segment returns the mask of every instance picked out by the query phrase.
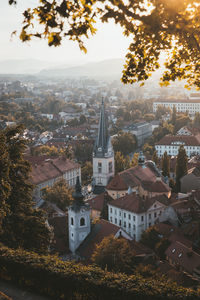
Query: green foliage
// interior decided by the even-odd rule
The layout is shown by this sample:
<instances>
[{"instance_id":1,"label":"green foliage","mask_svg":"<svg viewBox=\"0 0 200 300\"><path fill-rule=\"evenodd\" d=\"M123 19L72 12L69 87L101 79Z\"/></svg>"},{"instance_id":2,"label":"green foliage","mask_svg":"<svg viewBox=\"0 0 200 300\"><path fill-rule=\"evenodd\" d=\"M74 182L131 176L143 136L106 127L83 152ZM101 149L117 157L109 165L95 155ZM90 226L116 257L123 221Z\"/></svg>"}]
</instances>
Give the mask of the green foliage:
<instances>
[{"instance_id":1,"label":"green foliage","mask_svg":"<svg viewBox=\"0 0 200 300\"><path fill-rule=\"evenodd\" d=\"M93 144L86 143L84 144L79 143L75 145L74 150L74 155L76 159L78 162L82 162L83 163L87 161L91 161L93 149Z\"/></svg>"},{"instance_id":2,"label":"green foliage","mask_svg":"<svg viewBox=\"0 0 200 300\"><path fill-rule=\"evenodd\" d=\"M158 105L157 108L156 112L155 117L157 120L161 120L163 116L170 113L171 111L171 109L167 107L166 107L163 105Z\"/></svg>"},{"instance_id":3,"label":"green foliage","mask_svg":"<svg viewBox=\"0 0 200 300\"><path fill-rule=\"evenodd\" d=\"M93 167L91 162L90 161L86 161L82 167L81 170L81 176L83 185L88 184L90 183L92 178L93 172Z\"/></svg>"},{"instance_id":4,"label":"green foliage","mask_svg":"<svg viewBox=\"0 0 200 300\"><path fill-rule=\"evenodd\" d=\"M175 126L176 122L176 114L177 114L176 110L176 106L174 105L173 107L171 119L171 123Z\"/></svg>"},{"instance_id":5,"label":"green foliage","mask_svg":"<svg viewBox=\"0 0 200 300\"><path fill-rule=\"evenodd\" d=\"M106 269L109 271L120 272L131 273L133 269L134 265L134 255L133 251L130 246L129 242L125 239L124 238L120 238L116 239L114 236L110 235L110 236L104 238L101 243L96 245L96 248L92 256L92 261L99 266L104 269Z\"/></svg>"},{"instance_id":6,"label":"green foliage","mask_svg":"<svg viewBox=\"0 0 200 300\"><path fill-rule=\"evenodd\" d=\"M161 241L157 243L155 248L156 254L161 258L159 259L164 260L166 257L165 252L171 243L170 242L167 238L164 238L160 240Z\"/></svg>"},{"instance_id":7,"label":"green foliage","mask_svg":"<svg viewBox=\"0 0 200 300\"><path fill-rule=\"evenodd\" d=\"M135 150L137 146L137 142L136 138L133 134L124 132L119 132L117 136L115 136L112 140L113 147L115 152L120 152L125 156L129 154Z\"/></svg>"},{"instance_id":8,"label":"green foliage","mask_svg":"<svg viewBox=\"0 0 200 300\"><path fill-rule=\"evenodd\" d=\"M142 147L144 155L152 155L154 151L154 147L147 143L146 142L143 146L143 149Z\"/></svg>"},{"instance_id":9,"label":"green foliage","mask_svg":"<svg viewBox=\"0 0 200 300\"><path fill-rule=\"evenodd\" d=\"M130 159L127 155L126 159L123 154L121 152L117 151L115 154L115 172L116 174L126 169L130 168L131 164L130 166Z\"/></svg>"},{"instance_id":10,"label":"green foliage","mask_svg":"<svg viewBox=\"0 0 200 300\"><path fill-rule=\"evenodd\" d=\"M65 211L70 204L71 204L73 199L72 194L72 189L70 188L69 187L64 179L60 179L59 181L56 181L52 187L48 187L43 189L42 192L42 198L47 201L54 203L61 209Z\"/></svg>"},{"instance_id":11,"label":"green foliage","mask_svg":"<svg viewBox=\"0 0 200 300\"><path fill-rule=\"evenodd\" d=\"M162 158L162 175L166 177L166 175L169 179L170 175L170 157L168 156L166 151L165 151Z\"/></svg>"},{"instance_id":12,"label":"green foliage","mask_svg":"<svg viewBox=\"0 0 200 300\"><path fill-rule=\"evenodd\" d=\"M155 163L157 166L159 162L159 159L157 155L157 151L155 150L153 154L152 159Z\"/></svg>"},{"instance_id":13,"label":"green foliage","mask_svg":"<svg viewBox=\"0 0 200 300\"><path fill-rule=\"evenodd\" d=\"M119 274L110 273L94 266L86 266L72 262L64 262L54 256L43 256L21 250L12 250L5 247L0 247L0 278L14 282L16 284L27 287L37 292L45 294L53 299L61 299L78 300L82 299L93 300L106 300L104 299L116 300L127 299L125 300L142 299L152 300L161 299L170 300L175 299L195 300L199 299L199 292L191 289L187 289L182 287L178 287L175 283L170 283L165 280L152 278L146 279L139 275L134 275L128 276L124 274Z\"/></svg>"},{"instance_id":14,"label":"green foliage","mask_svg":"<svg viewBox=\"0 0 200 300\"><path fill-rule=\"evenodd\" d=\"M0 241L13 248L21 247L27 249L31 249L40 252L47 252L51 236L49 229L46 224L43 212L39 210L33 209L33 204L32 197L33 187L29 180L30 164L24 160L23 155L26 148L26 141L21 136L24 129L20 126L7 128L7 129L1 133L2 140L5 144L5 148L3 152L0 149L2 156L0 161L2 168L0 174L0 182L2 182L2 191L1 208L4 203L6 204L6 209L4 212L3 218L1 216L2 231L0 237Z\"/></svg>"},{"instance_id":15,"label":"green foliage","mask_svg":"<svg viewBox=\"0 0 200 300\"><path fill-rule=\"evenodd\" d=\"M187 174L188 166L188 159L186 153L186 152L183 145L182 144L179 148L179 150L176 163L176 188L177 192L179 192L181 187L180 185L180 181L181 177L182 177Z\"/></svg>"},{"instance_id":16,"label":"green foliage","mask_svg":"<svg viewBox=\"0 0 200 300\"><path fill-rule=\"evenodd\" d=\"M149 227L146 231L145 230L142 234L140 242L149 247L152 249L155 249L156 244L160 241L159 233L158 233L157 229L153 226L151 227Z\"/></svg>"}]
</instances>

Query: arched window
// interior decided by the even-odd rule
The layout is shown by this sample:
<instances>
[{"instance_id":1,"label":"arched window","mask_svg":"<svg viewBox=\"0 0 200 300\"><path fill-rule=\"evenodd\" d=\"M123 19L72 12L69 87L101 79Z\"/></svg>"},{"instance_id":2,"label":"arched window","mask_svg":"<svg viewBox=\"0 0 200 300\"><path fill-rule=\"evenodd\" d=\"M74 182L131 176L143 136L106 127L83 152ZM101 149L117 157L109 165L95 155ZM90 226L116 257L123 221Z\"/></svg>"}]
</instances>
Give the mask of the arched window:
<instances>
[{"instance_id":1,"label":"arched window","mask_svg":"<svg viewBox=\"0 0 200 300\"><path fill-rule=\"evenodd\" d=\"M80 226L84 226L85 224L85 218L82 217L80 220Z\"/></svg>"},{"instance_id":2,"label":"arched window","mask_svg":"<svg viewBox=\"0 0 200 300\"><path fill-rule=\"evenodd\" d=\"M74 220L72 216L71 219L71 225L74 225Z\"/></svg>"}]
</instances>

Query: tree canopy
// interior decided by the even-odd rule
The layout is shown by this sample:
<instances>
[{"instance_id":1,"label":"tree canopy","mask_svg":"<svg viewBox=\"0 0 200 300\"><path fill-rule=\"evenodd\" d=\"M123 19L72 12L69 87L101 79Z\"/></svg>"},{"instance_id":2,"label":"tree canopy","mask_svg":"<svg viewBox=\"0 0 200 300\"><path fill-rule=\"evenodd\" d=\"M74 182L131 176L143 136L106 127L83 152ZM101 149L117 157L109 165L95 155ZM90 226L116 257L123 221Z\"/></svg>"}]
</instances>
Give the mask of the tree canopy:
<instances>
[{"instance_id":1,"label":"tree canopy","mask_svg":"<svg viewBox=\"0 0 200 300\"><path fill-rule=\"evenodd\" d=\"M120 0L115 1L111 0L104 1L100 0L40 0L39 4L32 9L28 8L24 11L24 20L20 35L20 39L25 42L30 40L35 37L47 40L49 46L59 46L65 37L77 42L81 50L87 51L84 45L84 39L89 38L97 32L95 25L97 21L106 22L113 20L122 27L124 35L133 38L128 50L122 78L123 83L133 83L139 81L143 83L159 66L161 54L165 51L165 64L166 70L162 75L162 82L166 84L177 79L186 79L189 87L192 83L200 88L200 6L198 0L132 0L128 1ZM16 4L18 0L8 0L9 4Z\"/></svg>"}]
</instances>

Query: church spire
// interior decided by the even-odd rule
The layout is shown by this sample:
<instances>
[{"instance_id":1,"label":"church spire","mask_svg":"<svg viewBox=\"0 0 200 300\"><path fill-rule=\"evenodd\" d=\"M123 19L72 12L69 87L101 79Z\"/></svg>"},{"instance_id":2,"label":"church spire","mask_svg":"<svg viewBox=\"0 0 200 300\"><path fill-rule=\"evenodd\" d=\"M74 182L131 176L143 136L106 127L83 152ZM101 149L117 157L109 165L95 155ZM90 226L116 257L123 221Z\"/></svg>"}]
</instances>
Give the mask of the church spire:
<instances>
[{"instance_id":1,"label":"church spire","mask_svg":"<svg viewBox=\"0 0 200 300\"><path fill-rule=\"evenodd\" d=\"M74 199L74 203L76 206L83 205L84 203L83 201L84 197L82 193L82 190L79 177L78 175L76 181L75 189L74 193L72 195Z\"/></svg>"},{"instance_id":2,"label":"church spire","mask_svg":"<svg viewBox=\"0 0 200 300\"><path fill-rule=\"evenodd\" d=\"M108 130L107 121L105 113L104 101L102 97L102 100L100 116L98 132L98 137L96 143L94 152L97 154L104 156L104 155L107 151L108 143Z\"/></svg>"}]
</instances>

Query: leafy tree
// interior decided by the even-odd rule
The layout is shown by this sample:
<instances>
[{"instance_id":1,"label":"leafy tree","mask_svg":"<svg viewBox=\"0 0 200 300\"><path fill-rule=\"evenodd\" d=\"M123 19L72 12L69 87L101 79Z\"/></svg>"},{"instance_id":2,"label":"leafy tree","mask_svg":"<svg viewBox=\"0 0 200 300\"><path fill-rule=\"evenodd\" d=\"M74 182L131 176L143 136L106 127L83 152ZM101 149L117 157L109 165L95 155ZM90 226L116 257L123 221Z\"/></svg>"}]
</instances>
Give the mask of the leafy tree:
<instances>
[{"instance_id":1,"label":"leafy tree","mask_svg":"<svg viewBox=\"0 0 200 300\"><path fill-rule=\"evenodd\" d=\"M153 154L152 159L155 163L157 166L159 162L159 159L157 155L157 151L155 150Z\"/></svg>"},{"instance_id":2,"label":"leafy tree","mask_svg":"<svg viewBox=\"0 0 200 300\"><path fill-rule=\"evenodd\" d=\"M120 151L123 155L127 155L134 151L136 149L137 143L136 138L133 134L124 132L119 132L117 136L115 136L112 140L113 147L115 152L116 152Z\"/></svg>"},{"instance_id":3,"label":"leafy tree","mask_svg":"<svg viewBox=\"0 0 200 300\"><path fill-rule=\"evenodd\" d=\"M132 41L129 47L124 68L122 79L123 83L132 83L138 81L144 82L153 72L159 68L159 61L161 53L166 52L165 66L167 70L163 73L162 80L165 84L176 79L185 79L189 85L195 84L200 87L199 58L199 47L200 26L199 15L200 9L197 0L184 0L171 1L157 0L158 1L149 0L147 4L145 1L137 0L129 2L122 1L116 2L109 0L105 2L95 0L89 3L78 0L69 2L65 0L60 1L42 0L32 9L28 8L24 13L24 20L22 29L20 35L20 39L24 42L36 37L48 40L48 46L56 46L60 45L64 37L77 42L81 50L86 51L84 44L84 39L96 33L95 23L99 21L108 22L114 19L115 23L121 26L125 35L131 37ZM8 0L10 4L16 3L18 0Z\"/></svg>"},{"instance_id":4,"label":"leafy tree","mask_svg":"<svg viewBox=\"0 0 200 300\"><path fill-rule=\"evenodd\" d=\"M176 114L177 114L176 110L176 106L174 105L173 107L171 119L171 122L175 127L176 123L176 116L177 118Z\"/></svg>"},{"instance_id":5,"label":"leafy tree","mask_svg":"<svg viewBox=\"0 0 200 300\"><path fill-rule=\"evenodd\" d=\"M72 189L68 187L68 186L65 180L63 179L58 180L60 181L56 181L52 187L48 187L43 189L42 192L42 196L45 201L48 201L54 203L61 209L65 211L67 208L71 203L73 199L72 196Z\"/></svg>"},{"instance_id":6,"label":"leafy tree","mask_svg":"<svg viewBox=\"0 0 200 300\"><path fill-rule=\"evenodd\" d=\"M124 157L121 153L122 152L117 151L115 154L115 172L116 174L124 170L125 170L126 166L126 161Z\"/></svg>"},{"instance_id":7,"label":"leafy tree","mask_svg":"<svg viewBox=\"0 0 200 300\"><path fill-rule=\"evenodd\" d=\"M149 247L152 249L155 249L156 244L160 241L159 233L155 227L153 226L151 227L149 227L146 231L145 230L142 234L140 242Z\"/></svg>"},{"instance_id":8,"label":"leafy tree","mask_svg":"<svg viewBox=\"0 0 200 300\"><path fill-rule=\"evenodd\" d=\"M64 151L64 156L65 154L66 158L70 159L70 160L74 158L74 153L72 148L73 147L69 145L69 146L66 147Z\"/></svg>"},{"instance_id":9,"label":"leafy tree","mask_svg":"<svg viewBox=\"0 0 200 300\"><path fill-rule=\"evenodd\" d=\"M134 167L138 165L138 161L139 153L134 153L131 163L131 167Z\"/></svg>"},{"instance_id":10,"label":"leafy tree","mask_svg":"<svg viewBox=\"0 0 200 300\"><path fill-rule=\"evenodd\" d=\"M3 133L8 152L9 162L8 170L5 173L9 172L10 193L7 195L6 204L8 208L7 212L2 224L2 235L0 236L0 240L6 245L13 248L21 247L27 249L38 252L47 252L51 237L50 231L46 224L43 212L33 208L33 203L32 199L33 187L29 180L30 164L24 160L23 155L26 148L26 142L22 137L23 127L19 126L6 129Z\"/></svg>"},{"instance_id":11,"label":"leafy tree","mask_svg":"<svg viewBox=\"0 0 200 300\"><path fill-rule=\"evenodd\" d=\"M91 162L90 161L86 161L82 167L81 170L81 174L82 182L85 186L85 184L89 184L91 182L93 171L93 167Z\"/></svg>"},{"instance_id":12,"label":"leafy tree","mask_svg":"<svg viewBox=\"0 0 200 300\"><path fill-rule=\"evenodd\" d=\"M74 150L74 155L77 161L84 163L84 162L89 161L91 160L92 156L93 149L93 145L92 144L84 143L83 144L79 143L75 145Z\"/></svg>"},{"instance_id":13,"label":"leafy tree","mask_svg":"<svg viewBox=\"0 0 200 300\"><path fill-rule=\"evenodd\" d=\"M156 119L158 120L162 119L162 118L165 114L170 113L171 110L163 105L158 105L157 108L155 116Z\"/></svg>"},{"instance_id":14,"label":"leafy tree","mask_svg":"<svg viewBox=\"0 0 200 300\"><path fill-rule=\"evenodd\" d=\"M110 235L110 236L104 238L101 243L96 245L96 249L93 254L92 257L92 261L99 266L104 269L106 268L109 271L131 273L132 269L134 265L134 254L132 250L128 241L123 238L118 238L117 240L114 236Z\"/></svg>"},{"instance_id":15,"label":"leafy tree","mask_svg":"<svg viewBox=\"0 0 200 300\"><path fill-rule=\"evenodd\" d=\"M2 232L2 223L5 217L7 212L6 201L9 196L11 187L10 188L9 173L10 163L9 159L8 150L6 143L6 139L5 135L1 132L0 133L0 180L0 235Z\"/></svg>"},{"instance_id":16,"label":"leafy tree","mask_svg":"<svg viewBox=\"0 0 200 300\"><path fill-rule=\"evenodd\" d=\"M176 186L177 192L179 192L181 187L180 185L180 181L181 177L182 177L187 174L188 166L188 159L186 153L186 152L183 145L182 144L179 148L179 150L176 162Z\"/></svg>"},{"instance_id":17,"label":"leafy tree","mask_svg":"<svg viewBox=\"0 0 200 300\"><path fill-rule=\"evenodd\" d=\"M166 175L169 179L170 175L170 157L168 156L166 151L165 151L163 156L162 159L162 175L166 177Z\"/></svg>"},{"instance_id":18,"label":"leafy tree","mask_svg":"<svg viewBox=\"0 0 200 300\"><path fill-rule=\"evenodd\" d=\"M200 128L200 113L196 113L193 121L193 126L197 128Z\"/></svg>"},{"instance_id":19,"label":"leafy tree","mask_svg":"<svg viewBox=\"0 0 200 300\"><path fill-rule=\"evenodd\" d=\"M170 241L166 238L164 238L160 240L156 245L155 249L156 253L160 258L160 259L164 260L166 257L165 252L169 246L170 245Z\"/></svg>"},{"instance_id":20,"label":"leafy tree","mask_svg":"<svg viewBox=\"0 0 200 300\"><path fill-rule=\"evenodd\" d=\"M143 153L146 155L152 155L153 153L153 151L154 147L147 143L146 142L143 146Z\"/></svg>"}]
</instances>

